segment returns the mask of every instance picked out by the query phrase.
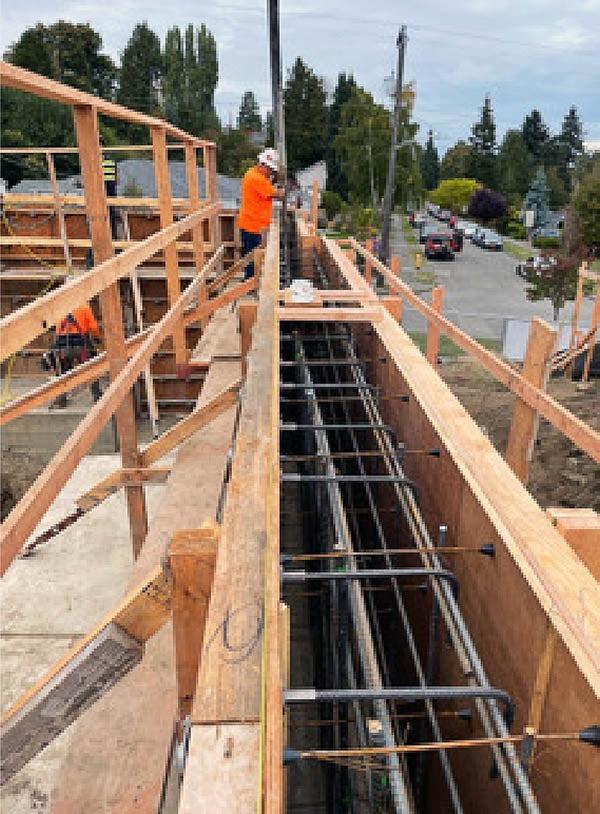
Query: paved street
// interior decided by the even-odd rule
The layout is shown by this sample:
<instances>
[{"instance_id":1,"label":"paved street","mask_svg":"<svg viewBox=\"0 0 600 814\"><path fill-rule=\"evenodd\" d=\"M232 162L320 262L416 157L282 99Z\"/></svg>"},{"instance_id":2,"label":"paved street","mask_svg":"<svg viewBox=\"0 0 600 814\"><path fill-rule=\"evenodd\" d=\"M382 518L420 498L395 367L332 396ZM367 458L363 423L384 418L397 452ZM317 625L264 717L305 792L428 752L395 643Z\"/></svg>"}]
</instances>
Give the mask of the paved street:
<instances>
[{"instance_id":1,"label":"paved street","mask_svg":"<svg viewBox=\"0 0 600 814\"><path fill-rule=\"evenodd\" d=\"M553 311L550 301L532 302L526 298L526 282L514 273L518 261L506 253L485 251L465 241L463 253L457 255L455 261L427 261L421 283L409 264L409 250L401 230L399 217L395 215L392 230L391 253L399 253L402 261L402 277L414 290L423 292L423 296L428 300L429 296L425 289L431 285L424 281L432 271L435 278L434 284L443 285L445 290L444 314L473 337L501 338L503 321L507 317L523 319L539 316L552 323ZM413 311L405 309L404 326L411 331L424 330L424 320ZM580 323L583 327L590 323L592 310L592 299L588 298L582 305ZM573 304L569 301L561 311L560 323L570 322Z\"/></svg>"}]
</instances>

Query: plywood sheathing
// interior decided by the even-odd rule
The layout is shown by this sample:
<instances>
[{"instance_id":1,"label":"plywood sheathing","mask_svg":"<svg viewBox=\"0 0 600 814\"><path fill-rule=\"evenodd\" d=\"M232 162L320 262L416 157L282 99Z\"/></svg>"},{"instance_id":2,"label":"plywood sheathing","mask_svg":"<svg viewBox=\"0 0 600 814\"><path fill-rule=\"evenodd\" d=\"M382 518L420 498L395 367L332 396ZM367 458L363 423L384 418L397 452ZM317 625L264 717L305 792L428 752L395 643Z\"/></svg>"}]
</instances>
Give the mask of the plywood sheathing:
<instances>
[{"instance_id":1,"label":"plywood sheathing","mask_svg":"<svg viewBox=\"0 0 600 814\"><path fill-rule=\"evenodd\" d=\"M172 736L177 704L171 623L148 643L143 661L130 675L81 718L55 790L52 811L56 814L83 814L91 811L111 813L134 810L138 814L154 814L158 809ZM233 407L185 443L179 450L167 485L164 499L153 521L131 579L132 584L160 562L170 538L177 529L199 527L205 520L214 518L233 429L235 411ZM198 401L198 407L208 402L221 390L241 376L239 360L225 360L212 363ZM235 322L232 317L233 333L235 337Z\"/></svg>"}]
</instances>

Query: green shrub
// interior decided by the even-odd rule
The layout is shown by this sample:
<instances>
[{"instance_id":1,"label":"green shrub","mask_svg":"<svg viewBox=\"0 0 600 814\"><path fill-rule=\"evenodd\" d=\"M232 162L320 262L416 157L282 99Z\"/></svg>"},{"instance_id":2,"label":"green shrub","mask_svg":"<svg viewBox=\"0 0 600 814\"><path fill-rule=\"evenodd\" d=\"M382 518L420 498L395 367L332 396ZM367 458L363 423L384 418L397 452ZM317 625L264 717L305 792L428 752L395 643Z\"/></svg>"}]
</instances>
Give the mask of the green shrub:
<instances>
[{"instance_id":1,"label":"green shrub","mask_svg":"<svg viewBox=\"0 0 600 814\"><path fill-rule=\"evenodd\" d=\"M506 234L511 237L517 239L526 239L526 229L524 225L518 221L509 221L506 227Z\"/></svg>"},{"instance_id":2,"label":"green shrub","mask_svg":"<svg viewBox=\"0 0 600 814\"><path fill-rule=\"evenodd\" d=\"M545 249L556 248L560 247L560 239L553 237L536 237L533 241L533 246L540 249Z\"/></svg>"},{"instance_id":3,"label":"green shrub","mask_svg":"<svg viewBox=\"0 0 600 814\"><path fill-rule=\"evenodd\" d=\"M328 220L332 220L335 216L341 212L342 208L342 198L336 191L324 190L321 194L321 205L325 208Z\"/></svg>"}]
</instances>

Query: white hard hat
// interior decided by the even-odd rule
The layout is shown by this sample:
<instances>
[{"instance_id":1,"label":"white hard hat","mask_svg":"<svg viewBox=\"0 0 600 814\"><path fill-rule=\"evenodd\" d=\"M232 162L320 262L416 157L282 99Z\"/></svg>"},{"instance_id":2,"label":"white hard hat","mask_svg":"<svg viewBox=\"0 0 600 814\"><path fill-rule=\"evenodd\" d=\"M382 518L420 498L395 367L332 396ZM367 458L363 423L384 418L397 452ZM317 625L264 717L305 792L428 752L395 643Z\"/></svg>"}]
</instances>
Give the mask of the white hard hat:
<instances>
[{"instance_id":1,"label":"white hard hat","mask_svg":"<svg viewBox=\"0 0 600 814\"><path fill-rule=\"evenodd\" d=\"M267 148L258 155L258 162L270 168L275 171L279 170L278 169L279 163L279 156L277 150L271 148Z\"/></svg>"}]
</instances>

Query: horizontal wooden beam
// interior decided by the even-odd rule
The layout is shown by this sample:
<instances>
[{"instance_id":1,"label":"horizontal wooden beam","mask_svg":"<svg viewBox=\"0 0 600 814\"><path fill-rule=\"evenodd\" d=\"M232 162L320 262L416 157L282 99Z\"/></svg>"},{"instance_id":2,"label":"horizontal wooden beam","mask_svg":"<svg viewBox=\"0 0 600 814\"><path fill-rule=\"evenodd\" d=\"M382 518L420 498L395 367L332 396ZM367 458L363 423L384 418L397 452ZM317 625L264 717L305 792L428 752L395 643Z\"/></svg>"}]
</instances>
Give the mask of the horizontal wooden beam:
<instances>
[{"instance_id":1,"label":"horizontal wooden beam","mask_svg":"<svg viewBox=\"0 0 600 814\"><path fill-rule=\"evenodd\" d=\"M305 321L328 322L371 322L376 323L382 319L382 308L329 308L309 306L305 308L297 307L278 307L275 312L280 321Z\"/></svg>"},{"instance_id":2,"label":"horizontal wooden beam","mask_svg":"<svg viewBox=\"0 0 600 814\"><path fill-rule=\"evenodd\" d=\"M207 403L197 409L189 415L182 419L174 426L154 441L139 454L142 467L147 467L167 454L193 434L201 429L234 404L236 401L241 380L239 379L231 385L222 390Z\"/></svg>"},{"instance_id":3,"label":"horizontal wooden beam","mask_svg":"<svg viewBox=\"0 0 600 814\"><path fill-rule=\"evenodd\" d=\"M257 286L257 278L253 277L224 292L217 297L211 300L203 301L192 310L184 316L184 323L186 327L194 323L205 319L228 304L238 299L255 290Z\"/></svg>"},{"instance_id":4,"label":"horizontal wooden beam","mask_svg":"<svg viewBox=\"0 0 600 814\"><path fill-rule=\"evenodd\" d=\"M79 147L0 147L0 155L5 154L21 155L38 154L46 155L47 154L59 155L66 154L79 154ZM119 152L152 152L152 145L102 145L102 153ZM166 149L175 150L182 150L186 147L184 143L168 143Z\"/></svg>"},{"instance_id":5,"label":"horizontal wooden beam","mask_svg":"<svg viewBox=\"0 0 600 814\"><path fill-rule=\"evenodd\" d=\"M224 286L228 282L237 274L245 269L248 264L255 258L257 252L262 250L256 250L248 253L233 264L207 286L207 290L208 294L213 293Z\"/></svg>"},{"instance_id":6,"label":"horizontal wooden beam","mask_svg":"<svg viewBox=\"0 0 600 814\"><path fill-rule=\"evenodd\" d=\"M147 483L161 483L167 479L171 471L170 467L147 468L143 466L132 468L120 468L103 479L76 500L76 504L83 512L87 512L94 508L113 494L122 486L139 485Z\"/></svg>"},{"instance_id":7,"label":"horizontal wooden beam","mask_svg":"<svg viewBox=\"0 0 600 814\"><path fill-rule=\"evenodd\" d=\"M105 351L94 358L78 366L69 372L54 378L28 393L14 400L0 408L0 426L5 424L50 401L56 397L72 390L76 387L91 383L107 373L109 369L108 360ZM128 358L132 356L150 332L150 328L124 341Z\"/></svg>"},{"instance_id":8,"label":"horizontal wooden beam","mask_svg":"<svg viewBox=\"0 0 600 814\"><path fill-rule=\"evenodd\" d=\"M92 446L106 422L119 406L137 378L167 336L171 334L176 324L182 317L187 304L223 253L223 246L205 266L202 273L196 276L172 307L154 327L134 355L112 382L101 398L92 408L2 524L0 540L0 575L5 572L51 503L61 490L79 462Z\"/></svg>"},{"instance_id":9,"label":"horizontal wooden beam","mask_svg":"<svg viewBox=\"0 0 600 814\"><path fill-rule=\"evenodd\" d=\"M76 307L86 302L122 277L127 276L137 266L158 252L196 224L217 214L220 208L220 204L216 203L205 207L151 236L120 254L96 266L88 272L63 284L58 288L35 300L9 315L0 321L0 361L4 360L57 322Z\"/></svg>"},{"instance_id":10,"label":"horizontal wooden beam","mask_svg":"<svg viewBox=\"0 0 600 814\"><path fill-rule=\"evenodd\" d=\"M436 311L413 292L408 285L399 279L377 258L368 252L353 238L351 242L358 252L369 259L373 266L377 268L388 282L393 282L398 289L398 293L429 321L438 325L440 330L455 344L475 359L499 381L547 420L594 460L600 464L600 434L570 412L544 392L531 384L505 362L481 345Z\"/></svg>"},{"instance_id":11,"label":"horizontal wooden beam","mask_svg":"<svg viewBox=\"0 0 600 814\"><path fill-rule=\"evenodd\" d=\"M71 87L6 62L0 62L0 86L9 87L71 106L91 106L99 113L110 117L149 127L162 127L169 135L197 146L213 146L213 142L200 139L163 120L138 112Z\"/></svg>"},{"instance_id":12,"label":"horizontal wooden beam","mask_svg":"<svg viewBox=\"0 0 600 814\"><path fill-rule=\"evenodd\" d=\"M86 198L82 195L60 193L56 196L49 194L41 193L35 194L5 193L2 197L7 209L27 207L28 205L52 208L58 203L68 206L85 208ZM159 203L157 198L149 197L138 197L116 196L108 198L109 205L121 208L149 208L158 209ZM185 198L173 198L173 207L178 210L189 211L189 201Z\"/></svg>"}]
</instances>

